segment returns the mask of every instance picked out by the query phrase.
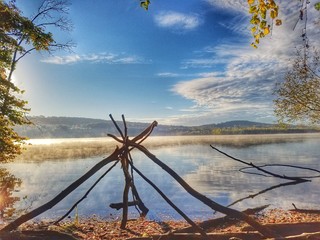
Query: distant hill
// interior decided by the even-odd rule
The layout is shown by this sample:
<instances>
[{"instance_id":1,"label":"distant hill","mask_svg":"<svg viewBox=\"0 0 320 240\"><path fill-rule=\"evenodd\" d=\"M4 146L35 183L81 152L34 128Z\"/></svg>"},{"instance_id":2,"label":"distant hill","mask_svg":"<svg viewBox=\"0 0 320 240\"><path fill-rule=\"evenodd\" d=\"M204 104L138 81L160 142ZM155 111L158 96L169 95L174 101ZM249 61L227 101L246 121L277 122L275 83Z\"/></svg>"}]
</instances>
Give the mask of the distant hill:
<instances>
[{"instance_id":1,"label":"distant hill","mask_svg":"<svg viewBox=\"0 0 320 240\"><path fill-rule=\"evenodd\" d=\"M224 122L216 124L209 124L200 126L200 127L207 128L232 128L237 127L241 128L250 127L256 126L254 127L272 127L276 125L274 124L269 124L265 123L248 121L242 120L235 120L237 121L232 121Z\"/></svg>"},{"instance_id":2,"label":"distant hill","mask_svg":"<svg viewBox=\"0 0 320 240\"><path fill-rule=\"evenodd\" d=\"M216 127L222 128L231 127L238 127L242 128L247 127L272 127L276 125L272 124L269 124L265 123L255 122L239 120L240 121L230 121L222 123L216 124Z\"/></svg>"},{"instance_id":3,"label":"distant hill","mask_svg":"<svg viewBox=\"0 0 320 240\"><path fill-rule=\"evenodd\" d=\"M35 125L21 126L16 127L16 131L21 135L31 138L72 138L95 137L105 137L108 133L113 134L117 134L116 130L111 120L94 119L88 118L66 117L48 117L39 116L35 117L30 117L30 119ZM280 128L276 125L249 121L229 121L224 123L214 124L210 124L199 126L194 126L190 127L184 126L160 125L155 128L153 135L199 135L222 134L244 134L267 133L294 132L313 132L318 131L318 129L303 127L291 126L287 129ZM128 134L132 136L136 135L145 129L150 123L127 122L128 130ZM117 123L122 127L122 121Z\"/></svg>"},{"instance_id":4,"label":"distant hill","mask_svg":"<svg viewBox=\"0 0 320 240\"><path fill-rule=\"evenodd\" d=\"M93 137L105 137L108 133L113 134L118 134L111 120L94 119L88 118L66 117L45 117L41 116L39 117L30 117L29 119L34 123L33 125L17 126L16 130L20 135L29 137L30 138L70 138ZM155 130L153 135L182 135L187 133L189 128L182 126L169 126L159 125ZM127 122L128 134L132 136L138 134L142 131L149 126L149 123ZM118 122L119 126L123 126L122 122Z\"/></svg>"}]
</instances>

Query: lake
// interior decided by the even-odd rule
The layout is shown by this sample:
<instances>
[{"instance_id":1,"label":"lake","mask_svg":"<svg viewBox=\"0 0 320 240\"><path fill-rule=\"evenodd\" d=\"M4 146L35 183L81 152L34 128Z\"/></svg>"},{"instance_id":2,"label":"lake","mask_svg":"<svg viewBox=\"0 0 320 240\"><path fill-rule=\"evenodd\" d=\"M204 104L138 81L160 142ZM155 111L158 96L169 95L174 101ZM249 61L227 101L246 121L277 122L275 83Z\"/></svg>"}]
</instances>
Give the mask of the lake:
<instances>
[{"instance_id":1,"label":"lake","mask_svg":"<svg viewBox=\"0 0 320 240\"><path fill-rule=\"evenodd\" d=\"M269 204L274 208L292 208L292 203L301 208L319 208L320 178L313 178L312 181L293 185L277 187L260 195L253 196L266 189L288 182L287 180L246 173L239 171L244 165L231 159L212 149L210 143L232 156L258 165L269 164L289 164L312 168L320 170L320 157L319 153L320 139L320 134L295 134L297 135L251 136L229 136L230 141L222 142L213 137L204 136L188 138L198 141L183 141L183 136L180 141L170 142L173 137L153 138L153 141L159 144L150 145L149 150L161 160L168 165L195 189L213 200L223 205L228 205L236 202L232 207L239 210ZM47 202L87 171L112 151L96 156L68 159L44 159L40 161L24 159L8 164L2 164L2 179L11 179L12 204L9 208L17 208L16 215L35 208ZM188 194L165 172L139 151L132 151L135 166L157 185L177 206L192 218L202 220L214 217L213 211ZM113 219L121 217L121 212L110 208L109 203L121 202L124 183L124 176L121 168L118 164L111 172L106 175L78 207L80 217L95 214L104 218ZM135 173L134 180L141 198L150 210L148 217L155 220L178 219L182 218L143 180ZM63 215L77 200L81 198L94 182L111 166L107 165L70 195L49 211L43 214L38 218L57 218ZM47 145L40 152L46 151L50 148L58 148L53 144L63 141L62 145L66 146L68 142L81 142L81 148L95 140L76 139L64 140L33 140L35 146ZM268 167L268 170L281 174L296 176L315 176L319 173L301 169L282 167ZM129 214L133 217L138 216L135 208L131 206ZM170 144L163 144L159 143L160 139ZM239 144L244 141L245 138L248 144ZM237 144L231 141L237 138ZM70 217L75 217L73 212Z\"/></svg>"}]
</instances>

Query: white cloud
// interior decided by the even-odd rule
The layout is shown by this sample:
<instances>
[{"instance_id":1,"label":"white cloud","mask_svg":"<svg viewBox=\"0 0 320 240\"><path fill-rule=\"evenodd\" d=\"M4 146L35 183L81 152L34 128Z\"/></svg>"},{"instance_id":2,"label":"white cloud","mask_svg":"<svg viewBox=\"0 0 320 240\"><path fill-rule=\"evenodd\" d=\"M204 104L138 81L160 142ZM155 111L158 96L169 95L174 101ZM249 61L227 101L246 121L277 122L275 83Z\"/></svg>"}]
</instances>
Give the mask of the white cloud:
<instances>
[{"instance_id":1,"label":"white cloud","mask_svg":"<svg viewBox=\"0 0 320 240\"><path fill-rule=\"evenodd\" d=\"M158 14L154 17L154 19L157 25L164 28L171 28L179 30L191 30L196 28L201 24L201 20L199 16L194 14L187 14L171 11L167 12L162 12Z\"/></svg>"},{"instance_id":2,"label":"white cloud","mask_svg":"<svg viewBox=\"0 0 320 240\"><path fill-rule=\"evenodd\" d=\"M246 13L248 12L248 5L247 1L241 0L206 0L206 2L213 6L215 8L222 8L225 10L241 12Z\"/></svg>"},{"instance_id":3,"label":"white cloud","mask_svg":"<svg viewBox=\"0 0 320 240\"><path fill-rule=\"evenodd\" d=\"M179 75L180 74L169 72L163 72L155 74L160 77L170 77L168 78L174 77L178 77Z\"/></svg>"},{"instance_id":4,"label":"white cloud","mask_svg":"<svg viewBox=\"0 0 320 240\"><path fill-rule=\"evenodd\" d=\"M183 122L186 124L212 122L226 121L231 118L236 119L258 120L265 121L272 121L273 117L273 97L272 93L275 86L275 82L282 79L283 75L290 65L290 59L292 59L296 51L296 47L302 44L301 29L304 23L300 20L294 32L293 27L297 20L297 12L291 9L297 9L297 4L289 3L291 4L281 6L282 12L283 25L279 27L274 27L271 35L262 40L257 50L250 47L251 35L248 41L234 43L230 42L214 46L210 46L204 47L201 51L197 51L194 58L181 61L182 68L191 68L196 69L209 68L219 69L217 72L199 73L198 76L191 80L180 81L173 86L171 90L174 93L192 101L194 105L192 111L196 108L198 112L185 112L180 116L173 116L167 120L173 123ZM219 1L213 0L209 2L216 6L227 8L235 11L242 6L242 1ZM320 46L320 38L316 38L320 32L318 28L310 26L308 29L308 36L313 46Z\"/></svg>"},{"instance_id":5,"label":"white cloud","mask_svg":"<svg viewBox=\"0 0 320 240\"><path fill-rule=\"evenodd\" d=\"M221 72L204 72L196 74L198 75L198 77L206 78L211 77L215 77L222 76L220 75L224 73Z\"/></svg>"},{"instance_id":6,"label":"white cloud","mask_svg":"<svg viewBox=\"0 0 320 240\"><path fill-rule=\"evenodd\" d=\"M81 55L77 54L62 56L53 56L42 60L42 62L53 64L61 64L59 65L68 64L73 64L82 62L91 63L96 63L117 64L135 64L148 63L143 58L136 56L130 56L123 54L104 53L101 53L97 54L83 54Z\"/></svg>"},{"instance_id":7,"label":"white cloud","mask_svg":"<svg viewBox=\"0 0 320 240\"><path fill-rule=\"evenodd\" d=\"M189 59L185 60L181 63L181 67L182 69L193 68L210 68L217 64L223 64L228 62L228 60L226 59L211 58L213 57L209 58L201 58Z\"/></svg>"}]
</instances>

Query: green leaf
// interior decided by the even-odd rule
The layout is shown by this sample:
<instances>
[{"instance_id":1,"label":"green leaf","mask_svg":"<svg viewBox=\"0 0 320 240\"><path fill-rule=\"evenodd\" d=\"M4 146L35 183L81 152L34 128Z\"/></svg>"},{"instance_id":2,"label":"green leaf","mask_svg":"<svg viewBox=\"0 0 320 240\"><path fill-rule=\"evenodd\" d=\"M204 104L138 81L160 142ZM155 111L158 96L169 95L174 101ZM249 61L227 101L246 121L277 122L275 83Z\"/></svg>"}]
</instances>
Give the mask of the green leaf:
<instances>
[{"instance_id":1,"label":"green leaf","mask_svg":"<svg viewBox=\"0 0 320 240\"><path fill-rule=\"evenodd\" d=\"M320 2L319 2L314 5L314 6L317 11L320 11Z\"/></svg>"}]
</instances>

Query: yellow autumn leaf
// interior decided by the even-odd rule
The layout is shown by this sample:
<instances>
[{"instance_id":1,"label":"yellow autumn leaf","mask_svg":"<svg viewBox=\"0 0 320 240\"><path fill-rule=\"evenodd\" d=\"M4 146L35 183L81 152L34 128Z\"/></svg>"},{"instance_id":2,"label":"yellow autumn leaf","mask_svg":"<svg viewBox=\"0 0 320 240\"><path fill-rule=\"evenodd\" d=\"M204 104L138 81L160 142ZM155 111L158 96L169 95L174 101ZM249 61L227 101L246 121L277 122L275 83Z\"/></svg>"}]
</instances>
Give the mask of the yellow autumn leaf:
<instances>
[{"instance_id":1,"label":"yellow autumn leaf","mask_svg":"<svg viewBox=\"0 0 320 240\"><path fill-rule=\"evenodd\" d=\"M253 13L257 12L257 8L254 4L253 6L250 6L249 11L249 13Z\"/></svg>"},{"instance_id":2,"label":"yellow autumn leaf","mask_svg":"<svg viewBox=\"0 0 320 240\"><path fill-rule=\"evenodd\" d=\"M261 18L266 19L266 9L265 8L261 10L260 13Z\"/></svg>"},{"instance_id":3,"label":"yellow autumn leaf","mask_svg":"<svg viewBox=\"0 0 320 240\"><path fill-rule=\"evenodd\" d=\"M263 20L264 21L261 21L260 25L260 29L262 29L266 28L267 24L267 22Z\"/></svg>"},{"instance_id":4,"label":"yellow autumn leaf","mask_svg":"<svg viewBox=\"0 0 320 240\"><path fill-rule=\"evenodd\" d=\"M251 43L251 46L256 49L257 47L257 45L253 43Z\"/></svg>"},{"instance_id":5,"label":"yellow autumn leaf","mask_svg":"<svg viewBox=\"0 0 320 240\"><path fill-rule=\"evenodd\" d=\"M276 17L278 17L279 10L278 6L277 6L273 8L275 16Z\"/></svg>"},{"instance_id":6,"label":"yellow autumn leaf","mask_svg":"<svg viewBox=\"0 0 320 240\"><path fill-rule=\"evenodd\" d=\"M251 5L255 3L255 0L248 0L248 4Z\"/></svg>"},{"instance_id":7,"label":"yellow autumn leaf","mask_svg":"<svg viewBox=\"0 0 320 240\"><path fill-rule=\"evenodd\" d=\"M269 27L265 27L267 28L264 28L263 34L266 35L267 35L271 32L270 31Z\"/></svg>"}]
</instances>

